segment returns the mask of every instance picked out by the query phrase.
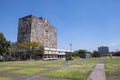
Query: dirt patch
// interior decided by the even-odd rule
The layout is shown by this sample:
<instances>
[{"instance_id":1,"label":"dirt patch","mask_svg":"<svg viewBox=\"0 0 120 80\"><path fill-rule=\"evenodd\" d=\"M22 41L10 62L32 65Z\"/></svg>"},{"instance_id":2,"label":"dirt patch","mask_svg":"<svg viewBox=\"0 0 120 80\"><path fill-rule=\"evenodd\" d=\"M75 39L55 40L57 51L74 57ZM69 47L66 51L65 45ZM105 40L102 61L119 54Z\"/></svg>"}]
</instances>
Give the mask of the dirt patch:
<instances>
[{"instance_id":1,"label":"dirt patch","mask_svg":"<svg viewBox=\"0 0 120 80\"><path fill-rule=\"evenodd\" d=\"M112 77L107 77L107 79L105 80L120 80L120 76L110 76Z\"/></svg>"}]
</instances>

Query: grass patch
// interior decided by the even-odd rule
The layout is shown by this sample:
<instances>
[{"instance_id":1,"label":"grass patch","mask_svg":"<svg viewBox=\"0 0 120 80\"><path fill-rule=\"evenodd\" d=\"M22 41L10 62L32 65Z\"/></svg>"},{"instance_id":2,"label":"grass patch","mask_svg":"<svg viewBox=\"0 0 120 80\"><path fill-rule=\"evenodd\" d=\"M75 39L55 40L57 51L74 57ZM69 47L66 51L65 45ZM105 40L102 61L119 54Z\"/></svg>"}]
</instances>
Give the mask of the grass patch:
<instances>
[{"instance_id":1,"label":"grass patch","mask_svg":"<svg viewBox=\"0 0 120 80\"><path fill-rule=\"evenodd\" d=\"M80 70L82 71L78 70L58 70L44 75L45 76L59 78L65 78L73 80L86 80L89 75L91 71L86 71Z\"/></svg>"},{"instance_id":2,"label":"grass patch","mask_svg":"<svg viewBox=\"0 0 120 80\"><path fill-rule=\"evenodd\" d=\"M106 57L105 59L104 57L105 69L111 70L113 71L108 71L104 72L106 73L107 80L110 80L108 79L113 80L119 80L120 72L120 57L114 57L111 59L108 57Z\"/></svg>"},{"instance_id":3,"label":"grass patch","mask_svg":"<svg viewBox=\"0 0 120 80\"><path fill-rule=\"evenodd\" d=\"M95 67L95 64L83 64L79 65L75 65L69 66L71 68L86 68L91 69Z\"/></svg>"},{"instance_id":4,"label":"grass patch","mask_svg":"<svg viewBox=\"0 0 120 80\"><path fill-rule=\"evenodd\" d=\"M107 64L109 65L105 65L105 68L111 70L120 70L120 65L116 64L115 66L115 64L113 65Z\"/></svg>"},{"instance_id":5,"label":"grass patch","mask_svg":"<svg viewBox=\"0 0 120 80\"><path fill-rule=\"evenodd\" d=\"M106 69L115 70L120 70L120 57L113 57L112 59L108 58L104 58L105 66Z\"/></svg>"},{"instance_id":6,"label":"grass patch","mask_svg":"<svg viewBox=\"0 0 120 80\"><path fill-rule=\"evenodd\" d=\"M25 69L13 71L10 73L20 74L27 75L31 75L35 73L43 71L47 69L48 68L28 68L26 69Z\"/></svg>"},{"instance_id":7,"label":"grass patch","mask_svg":"<svg viewBox=\"0 0 120 80\"><path fill-rule=\"evenodd\" d=\"M1 69L0 67L0 71L4 71L17 69L16 67L2 67Z\"/></svg>"},{"instance_id":8,"label":"grass patch","mask_svg":"<svg viewBox=\"0 0 120 80\"><path fill-rule=\"evenodd\" d=\"M106 71L106 75L107 77L116 76L120 76L120 71Z\"/></svg>"},{"instance_id":9,"label":"grass patch","mask_svg":"<svg viewBox=\"0 0 120 80\"><path fill-rule=\"evenodd\" d=\"M99 59L97 58L93 58L89 59L84 59L80 61L76 64L74 64L68 67L73 68L89 68L90 69L95 67L98 62ZM77 61L76 60L76 62L77 62Z\"/></svg>"},{"instance_id":10,"label":"grass patch","mask_svg":"<svg viewBox=\"0 0 120 80\"><path fill-rule=\"evenodd\" d=\"M36 66L37 64L31 61L32 62L28 61L15 61L13 62L4 62L1 64L0 65L1 66L9 66L13 67L14 66L18 67L25 66ZM16 64L18 65L15 65Z\"/></svg>"},{"instance_id":11,"label":"grass patch","mask_svg":"<svg viewBox=\"0 0 120 80\"><path fill-rule=\"evenodd\" d=\"M16 61L12 62L4 62L1 64L0 65L1 66L10 66L13 67L11 66L22 67L26 66L24 67L29 66L36 66L41 64L41 65L45 62L39 61ZM16 64L18 65L15 65Z\"/></svg>"},{"instance_id":12,"label":"grass patch","mask_svg":"<svg viewBox=\"0 0 120 80\"><path fill-rule=\"evenodd\" d=\"M101 58L93 58L89 59L85 61L84 60L84 64L97 64L100 59Z\"/></svg>"},{"instance_id":13,"label":"grass patch","mask_svg":"<svg viewBox=\"0 0 120 80\"><path fill-rule=\"evenodd\" d=\"M61 66L65 64L65 61L57 60L53 60L55 61L21 61L7 62L1 62L0 66L5 66L9 67L7 66L11 67L15 67L13 66L18 67L23 67L32 66L30 67L34 66L32 67L37 66L44 66L42 65L47 66L48 66L48 67L52 65L54 66L52 67L58 67L56 65L57 65ZM55 65L53 65L54 63ZM16 64L18 65L15 65Z\"/></svg>"},{"instance_id":14,"label":"grass patch","mask_svg":"<svg viewBox=\"0 0 120 80\"><path fill-rule=\"evenodd\" d=\"M120 57L114 57L111 59L108 57L104 58L105 65L106 64L120 64Z\"/></svg>"},{"instance_id":15,"label":"grass patch","mask_svg":"<svg viewBox=\"0 0 120 80\"><path fill-rule=\"evenodd\" d=\"M4 77L0 76L0 80L15 80L12 78Z\"/></svg>"},{"instance_id":16,"label":"grass patch","mask_svg":"<svg viewBox=\"0 0 120 80\"><path fill-rule=\"evenodd\" d=\"M59 64L48 64L41 67L44 67L49 68L53 68L63 66Z\"/></svg>"}]
</instances>

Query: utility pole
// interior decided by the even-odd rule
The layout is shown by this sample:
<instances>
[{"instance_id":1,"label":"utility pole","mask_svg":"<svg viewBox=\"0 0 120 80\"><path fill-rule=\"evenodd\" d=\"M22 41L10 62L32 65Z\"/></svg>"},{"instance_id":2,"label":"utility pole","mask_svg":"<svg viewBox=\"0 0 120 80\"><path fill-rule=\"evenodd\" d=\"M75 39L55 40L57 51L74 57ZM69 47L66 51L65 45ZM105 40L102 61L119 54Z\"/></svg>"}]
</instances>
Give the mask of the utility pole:
<instances>
[{"instance_id":1,"label":"utility pole","mask_svg":"<svg viewBox=\"0 0 120 80\"><path fill-rule=\"evenodd\" d=\"M70 52L72 52L72 44L70 42Z\"/></svg>"},{"instance_id":2,"label":"utility pole","mask_svg":"<svg viewBox=\"0 0 120 80\"><path fill-rule=\"evenodd\" d=\"M70 42L70 55L72 58L72 44Z\"/></svg>"}]
</instances>

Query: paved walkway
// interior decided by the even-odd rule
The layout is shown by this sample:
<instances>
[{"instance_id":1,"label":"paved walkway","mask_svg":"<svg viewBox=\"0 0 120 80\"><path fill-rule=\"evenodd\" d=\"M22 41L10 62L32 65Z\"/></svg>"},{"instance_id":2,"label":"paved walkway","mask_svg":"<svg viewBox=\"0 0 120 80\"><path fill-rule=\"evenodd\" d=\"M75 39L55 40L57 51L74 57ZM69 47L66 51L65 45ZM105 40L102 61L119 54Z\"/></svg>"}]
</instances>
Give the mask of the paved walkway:
<instances>
[{"instance_id":1,"label":"paved walkway","mask_svg":"<svg viewBox=\"0 0 120 80\"><path fill-rule=\"evenodd\" d=\"M103 60L101 59L98 64L97 64L95 68L88 78L87 80L106 80L105 72Z\"/></svg>"}]
</instances>

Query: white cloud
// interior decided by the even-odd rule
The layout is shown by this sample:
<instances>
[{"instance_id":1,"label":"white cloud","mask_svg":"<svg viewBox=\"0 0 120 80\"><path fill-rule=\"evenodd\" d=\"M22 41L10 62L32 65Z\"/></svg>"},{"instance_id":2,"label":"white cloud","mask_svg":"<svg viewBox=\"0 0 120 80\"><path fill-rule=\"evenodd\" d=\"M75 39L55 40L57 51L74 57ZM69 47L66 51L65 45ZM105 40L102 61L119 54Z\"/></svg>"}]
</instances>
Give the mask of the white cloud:
<instances>
[{"instance_id":1,"label":"white cloud","mask_svg":"<svg viewBox=\"0 0 120 80\"><path fill-rule=\"evenodd\" d=\"M110 49L110 51L113 51L120 50L120 42L113 42L115 43L111 43L108 45Z\"/></svg>"},{"instance_id":2,"label":"white cloud","mask_svg":"<svg viewBox=\"0 0 120 80\"><path fill-rule=\"evenodd\" d=\"M120 42L116 42L118 41L107 44L103 44L102 46L108 46L110 51L116 51L120 50Z\"/></svg>"}]
</instances>

